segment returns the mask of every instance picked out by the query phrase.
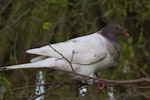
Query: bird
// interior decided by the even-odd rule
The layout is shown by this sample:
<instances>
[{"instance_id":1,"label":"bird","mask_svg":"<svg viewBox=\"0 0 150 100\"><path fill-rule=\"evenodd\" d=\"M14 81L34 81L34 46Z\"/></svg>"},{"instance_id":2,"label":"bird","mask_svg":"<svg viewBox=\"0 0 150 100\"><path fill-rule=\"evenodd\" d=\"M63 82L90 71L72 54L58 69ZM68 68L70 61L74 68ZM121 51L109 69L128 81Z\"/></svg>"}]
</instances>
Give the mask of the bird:
<instances>
[{"instance_id":1,"label":"bird","mask_svg":"<svg viewBox=\"0 0 150 100\"><path fill-rule=\"evenodd\" d=\"M64 42L57 43L53 44L49 44L45 46L37 48L34 48L26 51L26 53L30 54L34 54L39 55L31 60L30 63L23 64L10 66L1 67L0 70L2 71L6 70L19 69L40 68L52 68L56 70L59 70L71 72L73 71L76 73L84 75L91 77L96 77L95 72L95 71L100 70L106 69L116 65L117 62L119 58L121 50L121 47L119 43L118 37L122 35L129 37L129 34L121 25L117 24L108 24L102 28L98 31L94 33L87 35L71 39ZM77 75L73 78L78 79L84 79L91 84L94 82L89 79Z\"/></svg>"}]
</instances>

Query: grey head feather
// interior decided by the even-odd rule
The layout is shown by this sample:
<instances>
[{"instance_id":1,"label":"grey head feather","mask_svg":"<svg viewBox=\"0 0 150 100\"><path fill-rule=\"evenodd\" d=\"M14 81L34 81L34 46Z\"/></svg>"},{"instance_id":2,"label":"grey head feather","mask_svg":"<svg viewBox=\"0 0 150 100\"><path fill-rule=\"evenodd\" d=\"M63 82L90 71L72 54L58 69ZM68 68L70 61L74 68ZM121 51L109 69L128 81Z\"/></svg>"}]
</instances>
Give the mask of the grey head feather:
<instances>
[{"instance_id":1,"label":"grey head feather","mask_svg":"<svg viewBox=\"0 0 150 100\"><path fill-rule=\"evenodd\" d=\"M99 31L98 30L98 34L100 34L104 37L105 37L107 41L106 45L108 46L106 46L108 51L109 51L109 53L115 62L116 61L117 61L120 55L121 49L118 39L118 36L125 32L125 30L118 24L110 24L106 26Z\"/></svg>"}]
</instances>

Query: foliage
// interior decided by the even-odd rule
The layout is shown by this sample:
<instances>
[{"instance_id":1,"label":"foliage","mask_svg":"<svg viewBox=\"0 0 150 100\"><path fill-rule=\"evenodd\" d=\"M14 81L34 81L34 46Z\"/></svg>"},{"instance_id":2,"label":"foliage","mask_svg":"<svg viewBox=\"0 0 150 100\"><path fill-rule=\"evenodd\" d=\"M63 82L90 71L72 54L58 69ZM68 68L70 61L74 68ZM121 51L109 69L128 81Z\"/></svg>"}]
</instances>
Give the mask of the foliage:
<instances>
[{"instance_id":1,"label":"foliage","mask_svg":"<svg viewBox=\"0 0 150 100\"><path fill-rule=\"evenodd\" d=\"M103 78L114 79L133 79L143 77L147 77L141 72L144 71L149 77L150 65L150 30L149 31L150 23L150 0L12 0L4 0L0 2L0 51L0 66L10 65L28 62L32 56L26 55L25 51L30 48L43 46L45 44L45 40L48 44L49 42L54 43L63 41L79 36L89 34L98 30L109 23L118 23L125 27L130 34L130 38L126 39L122 37L120 39L122 46L122 52L119 63L118 67L110 70L105 70L101 73ZM36 77L36 70L24 70L20 72L16 71L12 71L4 73L0 73L0 86L3 85L8 89L20 86L35 84L32 80ZM30 89L26 89L19 92L13 94L13 98L22 99L21 95L22 96L27 99L34 90ZM53 92L53 95L57 95L64 96L60 94L63 91L69 90L67 86L59 90L59 89ZM96 96L104 94L102 93L97 93L93 92L95 88L90 88L91 94L89 97L93 98ZM8 93L6 99L11 99L12 95ZM130 70L123 74L124 67ZM68 99L71 95L64 95ZM144 91L150 94L150 91L146 90ZM50 80L48 76L46 80ZM5 77L2 75L7 75Z\"/></svg>"}]
</instances>

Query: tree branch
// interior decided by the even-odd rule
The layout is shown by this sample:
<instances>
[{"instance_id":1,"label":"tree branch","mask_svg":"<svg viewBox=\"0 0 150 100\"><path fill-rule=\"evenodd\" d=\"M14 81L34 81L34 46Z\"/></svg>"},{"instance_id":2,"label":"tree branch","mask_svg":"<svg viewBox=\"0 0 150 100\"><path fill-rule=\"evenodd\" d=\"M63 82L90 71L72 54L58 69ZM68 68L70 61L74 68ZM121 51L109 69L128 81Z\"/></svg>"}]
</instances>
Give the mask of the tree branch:
<instances>
[{"instance_id":1,"label":"tree branch","mask_svg":"<svg viewBox=\"0 0 150 100\"><path fill-rule=\"evenodd\" d=\"M62 56L62 58L66 60L69 64L71 68L73 73L75 73L74 69L71 63L64 55L59 52L49 44L50 49L51 48L61 56ZM71 62L73 58L74 51L71 52L73 53L72 55Z\"/></svg>"},{"instance_id":2,"label":"tree branch","mask_svg":"<svg viewBox=\"0 0 150 100\"><path fill-rule=\"evenodd\" d=\"M61 82L60 82L57 84L52 88L51 87L46 90L45 91L45 92L30 98L27 100L34 100L39 97L50 92L50 89L52 91L54 89L64 83L70 78L72 77L69 76L66 78Z\"/></svg>"}]
</instances>

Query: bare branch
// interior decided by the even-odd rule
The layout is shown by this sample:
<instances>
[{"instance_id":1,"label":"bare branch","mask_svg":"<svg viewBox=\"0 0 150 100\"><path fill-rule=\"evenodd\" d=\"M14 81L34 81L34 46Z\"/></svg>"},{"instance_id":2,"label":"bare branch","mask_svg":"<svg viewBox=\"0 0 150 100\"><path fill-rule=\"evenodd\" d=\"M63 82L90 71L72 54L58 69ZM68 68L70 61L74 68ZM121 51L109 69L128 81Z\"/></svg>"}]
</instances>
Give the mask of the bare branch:
<instances>
[{"instance_id":1,"label":"bare branch","mask_svg":"<svg viewBox=\"0 0 150 100\"><path fill-rule=\"evenodd\" d=\"M12 91L15 91L28 88L32 88L36 86L40 86L52 84L58 84L58 82L50 82L48 83L43 84L39 84L28 86L20 87L12 89L2 92L0 92L0 94L4 94Z\"/></svg>"},{"instance_id":2,"label":"bare branch","mask_svg":"<svg viewBox=\"0 0 150 100\"><path fill-rule=\"evenodd\" d=\"M141 70L141 72L145 77L149 78L148 74L144 71L138 66L135 64L131 63L132 65L136 67L140 72Z\"/></svg>"},{"instance_id":3,"label":"bare branch","mask_svg":"<svg viewBox=\"0 0 150 100\"><path fill-rule=\"evenodd\" d=\"M129 80L113 80L103 79L99 78L91 77L81 74L75 72L71 63L67 58L62 55L64 54L62 54L54 48L49 44L50 47L61 56L63 57L61 58L63 58L70 64L70 68L71 67L73 72L67 71L64 72L74 73L72 74L80 76L90 79L92 79L102 81L109 83L113 83L122 84L130 84L142 82L149 82L150 84L150 79L148 77L144 78L135 79ZM74 51L71 52L74 54ZM71 62L73 58L74 57L72 57ZM63 71L65 70L60 70ZM145 75L147 76L146 73Z\"/></svg>"},{"instance_id":4,"label":"bare branch","mask_svg":"<svg viewBox=\"0 0 150 100\"><path fill-rule=\"evenodd\" d=\"M55 52L57 52L60 56L62 56L63 59L65 59L68 62L72 70L73 73L75 73L74 69L70 61L64 55L59 52L49 44L49 47L52 48ZM73 56L72 56L72 59L71 60L73 59ZM73 54L72 55L73 55Z\"/></svg>"},{"instance_id":5,"label":"bare branch","mask_svg":"<svg viewBox=\"0 0 150 100\"><path fill-rule=\"evenodd\" d=\"M133 87L143 89L149 89L150 87L150 86L131 86Z\"/></svg>"},{"instance_id":6,"label":"bare branch","mask_svg":"<svg viewBox=\"0 0 150 100\"><path fill-rule=\"evenodd\" d=\"M72 77L69 76L66 78L61 82L60 82L57 84L52 88L51 87L46 90L45 91L45 92L30 98L27 100L34 100L39 97L50 92L50 89L52 91L54 89L64 83L69 79Z\"/></svg>"},{"instance_id":7,"label":"bare branch","mask_svg":"<svg viewBox=\"0 0 150 100\"><path fill-rule=\"evenodd\" d=\"M92 77L85 75L77 73L72 73L79 76L80 76L90 79L92 79L102 81L109 83L113 83L122 84L131 84L135 83L146 82L150 83L150 79L148 78L144 78L143 76L143 78L128 80L113 80L98 78ZM67 73L71 73L73 72L61 70L59 71L69 72Z\"/></svg>"},{"instance_id":8,"label":"bare branch","mask_svg":"<svg viewBox=\"0 0 150 100\"><path fill-rule=\"evenodd\" d=\"M9 28L20 20L27 14L28 14L31 8L31 6L29 6L27 10L23 13L16 19L11 23L2 29L1 28L0 32L2 32Z\"/></svg>"},{"instance_id":9,"label":"bare branch","mask_svg":"<svg viewBox=\"0 0 150 100\"><path fill-rule=\"evenodd\" d=\"M68 80L76 75L84 77L88 79L92 79L102 81L106 83L117 84L131 84L145 82L150 83L150 80L147 74L142 70L140 70L146 77L145 79L145 77L137 79L127 80L115 80L103 79L94 77L90 77L86 75L80 74L75 72L72 65L74 51L72 51L72 54L71 61L70 61L62 54L54 48L49 44L50 49L51 48L56 52L64 59L68 62L72 70L73 71L69 71L59 70L62 71L67 72L73 74L74 76L69 76L62 81L58 83L53 84L51 87L46 90L45 91L45 92L38 95L36 95L28 99L29 100L34 100L39 97L46 94L51 92L51 91L60 86L66 82ZM42 84L29 86L17 88L9 90L4 92L0 92L0 94L2 94L12 91L21 90L19 89L29 88L37 86L46 85L51 83L45 83L47 84ZM138 86L140 87L136 87L139 88L150 88L150 86Z\"/></svg>"}]
</instances>

